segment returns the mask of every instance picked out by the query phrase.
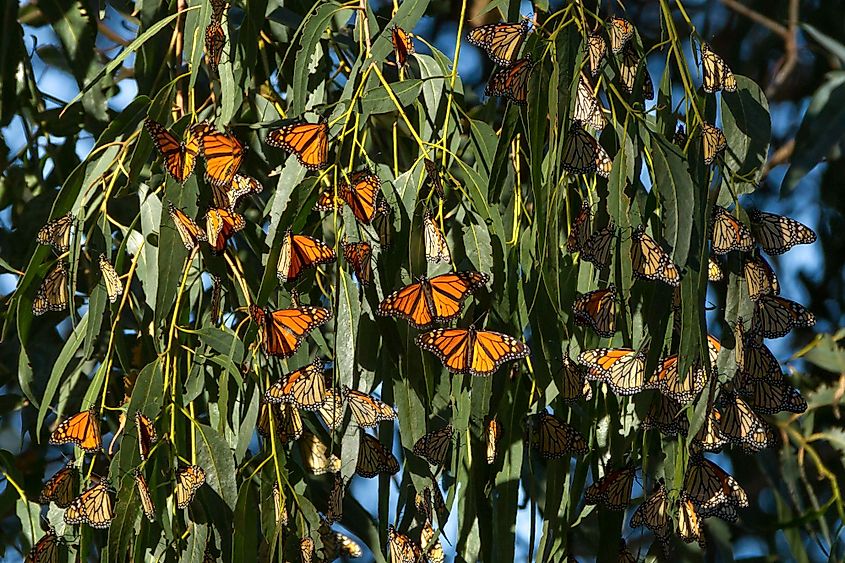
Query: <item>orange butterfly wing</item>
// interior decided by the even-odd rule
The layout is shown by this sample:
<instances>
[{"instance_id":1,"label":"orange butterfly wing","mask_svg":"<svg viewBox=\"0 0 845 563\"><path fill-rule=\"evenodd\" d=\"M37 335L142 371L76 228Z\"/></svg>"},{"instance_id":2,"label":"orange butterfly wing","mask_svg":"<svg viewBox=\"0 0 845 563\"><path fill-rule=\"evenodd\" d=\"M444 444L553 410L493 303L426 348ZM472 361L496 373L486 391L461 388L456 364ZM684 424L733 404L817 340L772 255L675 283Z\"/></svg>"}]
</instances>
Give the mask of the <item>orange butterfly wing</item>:
<instances>
[{"instance_id":1,"label":"orange butterfly wing","mask_svg":"<svg viewBox=\"0 0 845 563\"><path fill-rule=\"evenodd\" d=\"M299 162L308 169L316 170L326 167L328 156L328 125L324 120L314 124L305 122L289 125L270 131L267 137L267 144L274 147L281 148L296 155Z\"/></svg>"},{"instance_id":2,"label":"orange butterfly wing","mask_svg":"<svg viewBox=\"0 0 845 563\"><path fill-rule=\"evenodd\" d=\"M409 56L415 53L415 49L410 36L405 30L400 27L394 25L391 31L391 38L396 56L397 63L399 67L406 66Z\"/></svg>"},{"instance_id":3,"label":"orange butterfly wing","mask_svg":"<svg viewBox=\"0 0 845 563\"><path fill-rule=\"evenodd\" d=\"M293 281L298 278L304 270L315 267L320 264L332 263L336 258L334 250L318 239L304 235L292 235L288 233L282 248L277 269L277 276L281 283Z\"/></svg>"},{"instance_id":4,"label":"orange butterfly wing","mask_svg":"<svg viewBox=\"0 0 845 563\"><path fill-rule=\"evenodd\" d=\"M471 362L469 373L476 376L486 376L492 374L506 361L526 357L529 353L528 347L523 343L510 336L490 331L476 331L473 343Z\"/></svg>"},{"instance_id":5,"label":"orange butterfly wing","mask_svg":"<svg viewBox=\"0 0 845 563\"><path fill-rule=\"evenodd\" d=\"M92 410L87 410L74 415L60 423L52 433L49 440L50 445L59 445L72 443L84 450L88 452L95 452L99 450L102 442L99 424L96 412Z\"/></svg>"},{"instance_id":6,"label":"orange butterfly wing","mask_svg":"<svg viewBox=\"0 0 845 563\"><path fill-rule=\"evenodd\" d=\"M381 182L378 176L367 171L363 171L353 174L350 178L350 183L341 186L339 195L349 206L358 221L365 224L371 223L379 209L380 186Z\"/></svg>"},{"instance_id":7,"label":"orange butterfly wing","mask_svg":"<svg viewBox=\"0 0 845 563\"><path fill-rule=\"evenodd\" d=\"M213 254L218 255L223 253L227 242L235 233L244 229L246 224L244 218L240 214L221 208L211 208L206 215L206 237L212 249Z\"/></svg>"},{"instance_id":8,"label":"orange butterfly wing","mask_svg":"<svg viewBox=\"0 0 845 563\"><path fill-rule=\"evenodd\" d=\"M367 286L372 281L372 264L371 260L372 254L372 249L370 243L363 242L344 242L341 244L345 260L351 264L360 283Z\"/></svg>"},{"instance_id":9,"label":"orange butterfly wing","mask_svg":"<svg viewBox=\"0 0 845 563\"><path fill-rule=\"evenodd\" d=\"M244 157L244 147L230 131L223 133L207 129L202 136L203 152L206 163L206 178L213 184L224 186L231 185L240 167Z\"/></svg>"},{"instance_id":10,"label":"orange butterfly wing","mask_svg":"<svg viewBox=\"0 0 845 563\"><path fill-rule=\"evenodd\" d=\"M438 321L448 321L460 314L463 303L470 293L483 286L489 281L489 276L480 272L468 271L440 275L428 280L428 286L435 316Z\"/></svg>"},{"instance_id":11,"label":"orange butterfly wing","mask_svg":"<svg viewBox=\"0 0 845 563\"><path fill-rule=\"evenodd\" d=\"M425 298L423 286L424 282L420 281L406 286L390 295L379 304L378 314L384 316L395 316L406 320L413 326L420 328L430 326L434 321Z\"/></svg>"},{"instance_id":12,"label":"orange butterfly wing","mask_svg":"<svg viewBox=\"0 0 845 563\"><path fill-rule=\"evenodd\" d=\"M259 307L252 305L249 310L253 320L260 326L262 333L262 342L265 353L273 356L290 357L296 352L302 340L310 331L326 322L332 317L332 313L327 309L319 307L301 307L289 309L282 309L270 312L265 311Z\"/></svg>"}]
</instances>

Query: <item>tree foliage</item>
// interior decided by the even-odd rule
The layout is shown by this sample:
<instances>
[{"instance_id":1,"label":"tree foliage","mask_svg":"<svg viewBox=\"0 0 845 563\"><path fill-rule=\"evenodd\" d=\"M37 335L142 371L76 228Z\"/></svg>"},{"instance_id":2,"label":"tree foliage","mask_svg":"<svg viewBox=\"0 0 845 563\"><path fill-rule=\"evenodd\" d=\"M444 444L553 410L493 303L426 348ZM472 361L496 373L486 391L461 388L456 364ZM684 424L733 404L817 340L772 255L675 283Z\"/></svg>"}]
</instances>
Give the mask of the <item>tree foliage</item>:
<instances>
[{"instance_id":1,"label":"tree foliage","mask_svg":"<svg viewBox=\"0 0 845 563\"><path fill-rule=\"evenodd\" d=\"M366 558L387 559L389 540L402 533L417 545L430 524L450 559L470 561L516 557L555 562L569 556L615 560L622 537L636 557L736 558L735 541L756 539L768 553L803 561L842 558L842 431L838 422L843 364L838 334L815 336L782 370L767 348L766 314L795 326L790 345L809 341L812 314L767 296L750 295L746 261L762 256L743 243L717 257L712 233L719 206L730 210L727 235L762 243L762 222L753 212L771 172L777 130L765 89L741 73L726 48L714 72L737 83L715 94L702 87L704 33L693 9L663 0L648 10L611 13L591 3L538 3L519 55L531 62L500 85L518 103L521 78L527 78L525 105L484 96L457 71L466 60L501 74L464 40L481 23L520 22L520 2L494 2L472 15L465 1L451 13L439 3L234 2L137 0L94 3L45 1L5 6L0 121L26 141L8 136L3 184L2 266L15 283L4 299L4 429L15 415L21 443L2 441L4 549L26 553L53 529L76 559L295 560L309 539L322 559L339 547L328 526L360 540ZM419 329L385 314L384 298L406 285L454 271L482 273L462 309L442 324L509 335L493 375L452 374L433 353L437 323ZM187 249L169 204L198 223L196 238L215 238L206 213L218 206L206 128L231 132L246 148L239 170L262 185L228 212L244 218L218 253L204 240ZM790 190L840 142L841 75L833 71L814 94L798 131L783 190ZM328 426L308 400L285 389L289 374L322 379L316 359L322 359L329 392L362 391L396 410L365 428L349 407L337 427ZM703 467L700 441L715 408L720 408L724 445L707 454L744 492L707 504L687 475ZM301 307L326 308L331 317L314 323L289 358L266 354L271 311ZM326 120L329 146L327 165L309 170L288 143L266 142L271 130ZM295 276L277 271L289 233L323 240L337 257ZM167 150L153 140L147 118L162 124L179 143L198 134L197 166L180 184L164 168ZM114 516L106 530L66 523L81 492L107 478ZM58 435L79 430L60 422L88 409L102 430L102 450L89 452L55 443ZM426 14L451 25L447 43L417 32L405 67L396 65L391 31L424 29ZM82 477L70 490L71 509L38 500L42 485L71 459ZM363 170L380 179L373 217L362 217L349 192ZM666 492L667 527L630 524L654 502L653 490ZM38 243L44 225L70 215L68 247ZM344 253L348 242L372 246L370 284ZM621 476L635 500L612 509L611 494L591 485ZM427 260L434 228L441 230L452 261ZM138 412L149 418L157 435L149 453L140 450ZM845 48L814 26L806 34L840 60ZM594 76L586 47L593 35L609 44ZM49 93L40 74L58 72L75 90ZM386 448L369 480L362 459L375 454L364 433ZM605 127L571 127L582 103ZM137 475L145 477L155 509L145 519ZM100 255L115 268L123 293L110 292ZM687 508L704 520L698 547L692 544ZM596 314L585 294L613 286ZM223 43L219 65L210 60L208 37ZM794 282L783 284L783 297L799 301ZM682 393L663 380L674 366ZM594 319L610 306L612 328ZM606 265L594 247L609 243ZM822 312L830 330L839 320ZM306 434L290 426L300 416Z\"/></svg>"}]
</instances>

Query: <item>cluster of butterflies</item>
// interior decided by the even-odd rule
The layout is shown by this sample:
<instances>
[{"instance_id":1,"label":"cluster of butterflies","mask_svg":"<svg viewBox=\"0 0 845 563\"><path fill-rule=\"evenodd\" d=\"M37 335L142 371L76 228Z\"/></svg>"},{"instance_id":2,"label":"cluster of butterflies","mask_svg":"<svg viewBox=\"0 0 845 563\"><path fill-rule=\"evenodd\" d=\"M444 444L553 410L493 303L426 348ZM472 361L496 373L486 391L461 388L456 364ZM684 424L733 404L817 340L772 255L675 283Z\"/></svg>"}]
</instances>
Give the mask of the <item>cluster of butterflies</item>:
<instances>
[{"instance_id":1,"label":"cluster of butterflies","mask_svg":"<svg viewBox=\"0 0 845 563\"><path fill-rule=\"evenodd\" d=\"M807 404L785 377L762 339L782 337L794 327L811 326L815 318L801 306L780 296L776 275L760 253L779 254L796 245L814 242L816 234L795 220L760 211L748 213L750 229L725 208L717 206L712 211L711 248L716 257L735 251L743 253L745 281L756 308L747 333L741 319L736 323L738 376L720 388L719 398L692 442L695 450L679 500L681 538L701 541L700 520L712 516L735 520L736 509L749 504L743 490L732 477L702 455L733 443L753 453L773 443L772 432L760 414L804 411ZM342 425L347 404L353 421L362 429L355 473L365 478L398 473L399 460L368 430L397 417L393 408L368 392L335 385L319 357L270 385L263 394L258 425L260 436L298 443L302 460L313 474L334 476L319 532L326 560L339 555L361 556L360 545L329 527L342 519L343 498L349 481L341 476L340 460L320 438L304 429L302 413L314 412L329 430ZM459 318L470 295L487 287L489 276L478 271L456 271L428 278L423 276L381 300L376 314L401 319L420 331L415 344L436 356L450 373L489 377L505 363L527 357L531 350L518 338L481 328L444 326ZM205 212L204 227L169 202L167 211L187 250L193 252L206 242L213 254L225 254L228 241L246 225L236 206L243 197L263 191L260 182L241 171L245 149L232 130L219 131L206 121L189 126L180 138L151 117L144 123L169 175L183 185L202 158L212 206ZM642 426L672 436L688 434L689 425L683 411L708 386L720 348L719 341L708 335L708 357L681 374L678 354L664 355L654 373L647 374L645 349L603 348L582 351L575 360L564 357L560 400L572 402L591 396L590 380L602 383L615 394L629 397L649 388L660 392ZM525 23L484 25L469 32L469 42L484 49L499 68L490 79L486 93L525 104L528 78L533 67L530 56L517 59L531 26ZM301 305L292 290L290 307L273 310L250 303L249 318L258 326L260 347L268 357L291 358L308 335L333 317L326 307ZM584 125L600 130L606 125L604 111L586 75L579 76L574 117L564 152L564 168L571 173L609 175L611 159ZM77 496L79 474L71 462L46 482L40 498L66 509L65 522L106 528L114 517L112 493L107 479L93 479L90 487ZM393 562L443 561L445 555L432 522L445 523L445 503L433 472L432 485L417 493L416 505L423 522L418 541L390 526L388 551ZM391 214L376 173L364 168L344 176L335 187L320 194L314 209L335 212L347 205L358 223L368 225ZM49 222L38 234L38 243L51 245L60 257L41 285L32 305L36 315L68 308L68 267L61 258L68 252L75 219L69 213ZM322 118L314 124L303 120L269 131L266 143L291 153L309 171L328 166L329 126ZM304 272L336 261L335 250L318 238L285 231L276 272L281 285L299 281ZM558 417L545 411L527 417L530 442L548 459L588 453L586 437ZM677 309L682 272L661 245L640 226L631 231L631 261L636 278L664 282L675 289ZM600 268L608 267L617 230L612 221L597 229L590 205L584 202L569 235L566 249ZM620 55L618 76L629 94L639 79L646 97L654 96L652 84L631 41L635 31L628 21L613 17L608 24L609 53ZM608 339L616 333L618 295L613 284L577 297L573 307L574 320ZM631 464L609 471L588 489L586 501L615 511L628 507L636 468ZM87 453L101 450L98 414L92 408L62 421L51 436L51 445L74 444ZM649 527L662 542L669 538L673 497L660 482L635 513L631 525ZM439 469L444 466L454 435L454 428L449 423L419 437L412 452ZM706 92L736 90L736 79L723 61L704 44L701 49ZM176 507L187 508L205 481L205 471L196 464L177 464L174 489ZM339 244L359 283L366 285L372 281L373 249L370 242L342 240ZM424 213L426 260L452 263L451 252L436 217ZM206 33L207 62L216 69L226 38L221 26L226 6L217 0ZM157 440L154 421L139 411L134 413L142 462L146 461ZM608 52L608 41L596 31L585 42L590 75L596 77ZM112 304L123 294L122 280L104 254L99 264ZM398 66L404 66L414 51L411 36L396 26L391 31ZM726 144L720 130L703 124L705 160L709 165ZM52 530L32 549L29 561L53 561L58 539ZM153 522L157 514L141 467L133 473L145 516ZM487 461L495 464L502 427L494 416L486 425ZM425 158L425 168L431 188L442 198L443 186L435 162ZM277 522L289 521L279 483L273 488ZM314 540L305 536L299 545L305 562L315 557ZM724 278L717 258L711 258L708 271L711 282Z\"/></svg>"}]
</instances>

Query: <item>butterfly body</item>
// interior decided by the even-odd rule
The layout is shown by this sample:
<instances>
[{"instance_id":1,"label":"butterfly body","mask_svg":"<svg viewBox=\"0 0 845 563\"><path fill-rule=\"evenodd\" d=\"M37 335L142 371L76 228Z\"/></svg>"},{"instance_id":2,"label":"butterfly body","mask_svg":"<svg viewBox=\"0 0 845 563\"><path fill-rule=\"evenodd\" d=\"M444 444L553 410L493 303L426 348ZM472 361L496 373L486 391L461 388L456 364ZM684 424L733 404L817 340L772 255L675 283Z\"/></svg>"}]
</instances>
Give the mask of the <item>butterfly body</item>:
<instances>
[{"instance_id":1,"label":"butterfly body","mask_svg":"<svg viewBox=\"0 0 845 563\"><path fill-rule=\"evenodd\" d=\"M273 356L290 357L295 353L305 336L312 330L328 321L333 316L330 310L320 307L299 307L272 311L267 311L252 304L249 310L253 320L260 327L262 346L266 354Z\"/></svg>"},{"instance_id":2,"label":"butterfly body","mask_svg":"<svg viewBox=\"0 0 845 563\"><path fill-rule=\"evenodd\" d=\"M385 298L379 305L378 314L394 316L403 319L416 328L426 328L437 322L447 322L455 318L460 314L464 302L469 294L482 287L488 282L489 276L478 272L468 271L440 275L432 278L419 278L417 282L404 287Z\"/></svg>"},{"instance_id":3,"label":"butterfly body","mask_svg":"<svg viewBox=\"0 0 845 563\"><path fill-rule=\"evenodd\" d=\"M416 342L421 348L434 353L451 373L462 374L468 373L474 376L488 376L495 372L504 362L529 356L530 350L526 345L512 337L494 331L478 331L472 326L466 329L439 329L417 335Z\"/></svg>"},{"instance_id":4,"label":"butterfly body","mask_svg":"<svg viewBox=\"0 0 845 563\"><path fill-rule=\"evenodd\" d=\"M316 170L324 168L328 161L328 123L321 119L318 123L301 122L292 124L270 131L266 141L268 145L283 149L294 154L299 162L305 167L311 170Z\"/></svg>"},{"instance_id":5,"label":"butterfly body","mask_svg":"<svg viewBox=\"0 0 845 563\"><path fill-rule=\"evenodd\" d=\"M523 42L529 31L529 23L527 19L519 23L496 23L483 25L470 31L467 37L469 43L484 50L493 62L499 66L507 68L514 64Z\"/></svg>"}]
</instances>

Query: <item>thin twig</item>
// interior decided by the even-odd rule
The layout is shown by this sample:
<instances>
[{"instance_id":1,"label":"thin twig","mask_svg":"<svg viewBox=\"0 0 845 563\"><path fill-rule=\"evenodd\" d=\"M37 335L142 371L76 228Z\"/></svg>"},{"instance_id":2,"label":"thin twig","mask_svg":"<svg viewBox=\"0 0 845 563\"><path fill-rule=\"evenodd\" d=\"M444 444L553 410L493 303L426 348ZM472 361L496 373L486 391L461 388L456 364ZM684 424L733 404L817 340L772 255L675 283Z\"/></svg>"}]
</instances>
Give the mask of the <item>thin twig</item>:
<instances>
[{"instance_id":1,"label":"thin twig","mask_svg":"<svg viewBox=\"0 0 845 563\"><path fill-rule=\"evenodd\" d=\"M787 27L781 24L741 3L737 0L721 0L725 6L770 30L781 38L784 44L784 53L777 71L766 90L766 95L771 98L786 81L796 67L798 60L798 50L796 36L799 19L799 0L789 0L788 15Z\"/></svg>"},{"instance_id":2,"label":"thin twig","mask_svg":"<svg viewBox=\"0 0 845 563\"><path fill-rule=\"evenodd\" d=\"M183 13L187 8L187 0L178 0L177 5L177 10L180 14L177 20L176 28L175 47L175 55L177 74L181 68L183 57L184 40L185 14ZM176 104L179 109L179 117L184 116L186 112L186 89L185 87L186 81L181 80L176 92Z\"/></svg>"},{"instance_id":3,"label":"thin twig","mask_svg":"<svg viewBox=\"0 0 845 563\"><path fill-rule=\"evenodd\" d=\"M736 12L744 16L769 29L773 32L780 36L785 40L790 33L788 28L760 13L742 4L736 0L721 0L724 5Z\"/></svg>"},{"instance_id":4,"label":"thin twig","mask_svg":"<svg viewBox=\"0 0 845 563\"><path fill-rule=\"evenodd\" d=\"M792 139L782 145L774 151L768 160L764 165L761 171L761 180L766 177L771 170L775 167L789 162L793 153L795 145L795 140Z\"/></svg>"}]
</instances>

